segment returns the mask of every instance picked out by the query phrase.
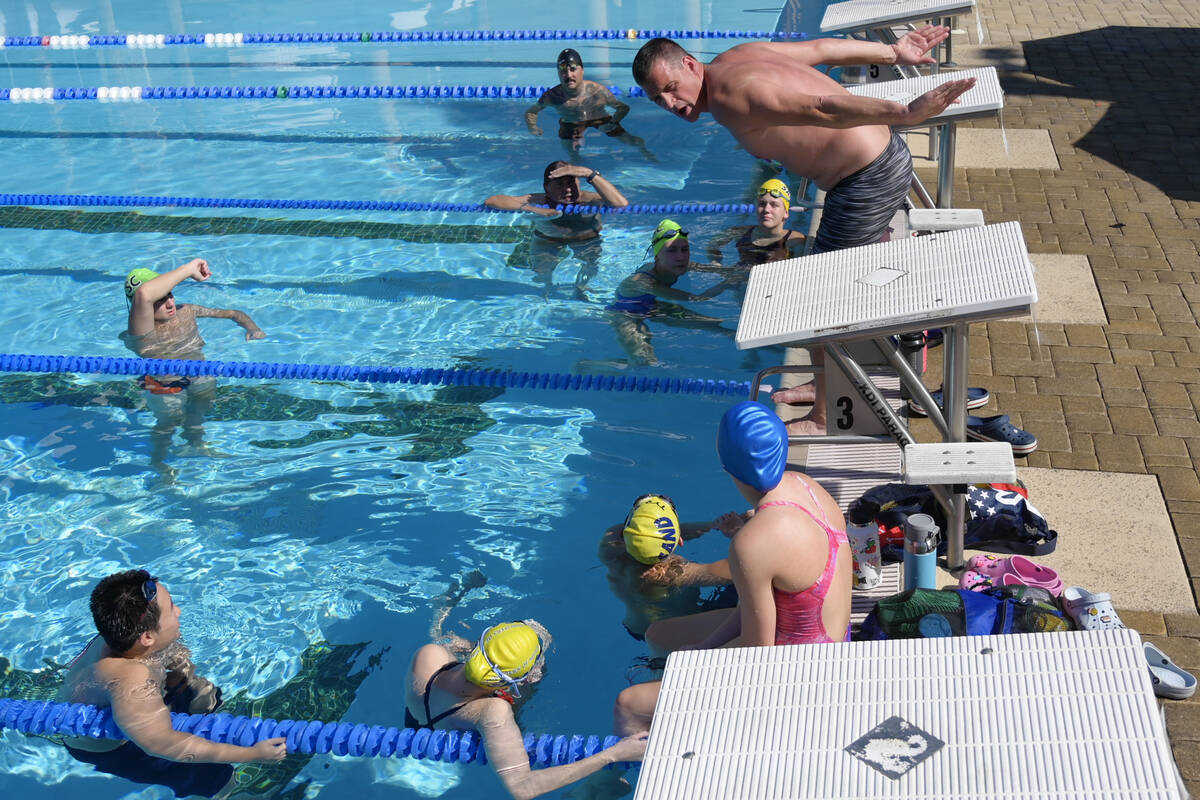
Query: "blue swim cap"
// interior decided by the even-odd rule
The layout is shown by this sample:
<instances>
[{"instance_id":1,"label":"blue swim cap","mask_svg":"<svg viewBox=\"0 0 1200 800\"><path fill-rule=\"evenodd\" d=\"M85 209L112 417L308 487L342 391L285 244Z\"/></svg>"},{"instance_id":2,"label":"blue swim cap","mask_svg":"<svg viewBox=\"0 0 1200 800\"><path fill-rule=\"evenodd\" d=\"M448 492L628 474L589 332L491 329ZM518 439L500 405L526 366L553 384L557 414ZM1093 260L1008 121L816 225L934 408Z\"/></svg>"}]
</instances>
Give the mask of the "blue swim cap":
<instances>
[{"instance_id":1,"label":"blue swim cap","mask_svg":"<svg viewBox=\"0 0 1200 800\"><path fill-rule=\"evenodd\" d=\"M753 401L743 401L727 410L721 420L717 440L718 453L723 467L731 476L761 492L766 492L778 485L784 473L788 450L788 437L785 425L774 413L761 404Z\"/></svg>"}]
</instances>

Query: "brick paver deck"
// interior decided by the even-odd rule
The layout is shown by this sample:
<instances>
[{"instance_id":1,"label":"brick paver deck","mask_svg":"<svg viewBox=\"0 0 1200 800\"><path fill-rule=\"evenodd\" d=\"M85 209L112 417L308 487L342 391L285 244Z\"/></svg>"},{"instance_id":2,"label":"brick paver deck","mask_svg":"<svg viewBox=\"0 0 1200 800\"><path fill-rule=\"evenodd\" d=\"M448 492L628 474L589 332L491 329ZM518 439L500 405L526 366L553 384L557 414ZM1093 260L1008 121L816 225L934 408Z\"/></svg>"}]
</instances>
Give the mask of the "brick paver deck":
<instances>
[{"instance_id":1,"label":"brick paver deck","mask_svg":"<svg viewBox=\"0 0 1200 800\"><path fill-rule=\"evenodd\" d=\"M994 413L1006 413L1038 436L1041 448L1025 460L1031 466L1144 473L1157 475L1174 526L1195 597L1200 588L1200 331L1200 122L1190 60L1200 51L1200 3L1087 0L1061 4L1008 0L980 0L979 9L986 38L983 54L999 67L1006 96L1004 126L1048 130L1061 166L1059 170L959 169L955 177L955 206L982 208L988 222L1021 221L1031 252L1087 255L1109 320L1108 325L1036 325L1006 321L973 327L971 375L994 394ZM1200 617L1124 611L1124 620L1154 641L1182 667L1200 675ZM1187 701L1165 701L1168 729L1188 790L1200 797L1200 694ZM1137 547L1137 531L1112 530L1114 550ZM958 21L973 43L976 37L975 19ZM997 121L980 121L976 126L997 127Z\"/></svg>"}]
</instances>

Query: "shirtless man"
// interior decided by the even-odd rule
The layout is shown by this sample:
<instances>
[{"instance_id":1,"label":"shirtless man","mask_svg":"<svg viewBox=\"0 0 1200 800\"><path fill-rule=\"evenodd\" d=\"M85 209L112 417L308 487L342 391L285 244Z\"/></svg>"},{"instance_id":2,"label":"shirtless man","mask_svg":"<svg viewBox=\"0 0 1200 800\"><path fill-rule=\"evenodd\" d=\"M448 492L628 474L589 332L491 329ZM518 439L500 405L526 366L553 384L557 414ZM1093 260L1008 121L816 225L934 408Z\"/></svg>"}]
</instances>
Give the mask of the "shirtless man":
<instances>
[{"instance_id":1,"label":"shirtless man","mask_svg":"<svg viewBox=\"0 0 1200 800\"><path fill-rule=\"evenodd\" d=\"M497 209L527 211L535 215L528 244L529 264L547 290L551 286L553 272L568 248L582 262L575 281L576 291L581 294L596 271L601 253L600 231L603 225L598 214L564 214L554 206L573 204L627 207L628 201L615 186L594 169L561 161L553 161L544 169L543 192L516 196L499 194L486 198L484 204ZM582 191L579 184L580 177L591 184L596 191Z\"/></svg>"},{"instance_id":2,"label":"shirtless man","mask_svg":"<svg viewBox=\"0 0 1200 800\"><path fill-rule=\"evenodd\" d=\"M142 268L132 270L125 280L125 292L129 305L127 330L119 336L127 347L142 358L204 360L203 342L195 319L202 317L231 319L244 328L246 341L264 338L265 334L246 313L236 310L207 308L196 304L176 304L172 289L188 278L203 282L211 276L207 261L194 259L167 273L161 274ZM164 464L168 446L176 428L182 426L185 439L195 447L203 448L203 418L215 399L215 379L209 376L147 375L140 380L147 393L147 404L157 417L152 436L151 463L169 478L174 472Z\"/></svg>"},{"instance_id":3,"label":"shirtless man","mask_svg":"<svg viewBox=\"0 0 1200 800\"><path fill-rule=\"evenodd\" d=\"M525 111L525 122L532 135L540 136L544 133L537 123L537 116L548 107L556 110L560 118L558 134L568 152L574 153L580 149L586 129L595 127L610 137L638 147L646 157L651 157L642 138L629 134L619 123L629 112L629 106L616 98L611 91L599 83L584 79L584 69L580 54L572 48L566 48L557 57L557 67L560 84L544 92L535 104Z\"/></svg>"},{"instance_id":4,"label":"shirtless man","mask_svg":"<svg viewBox=\"0 0 1200 800\"><path fill-rule=\"evenodd\" d=\"M114 720L129 740L96 739L88 737L68 738L64 745L76 760L93 765L96 771L119 776L138 783L161 784L173 789L177 797L226 795L234 787L232 763L281 761L287 754L284 737L263 740L250 747L216 743L172 728L170 713L213 713L220 704L220 691L195 674L188 650L179 640L181 612L164 584L144 570L130 570L105 577L91 593L90 606L98 634L70 666L58 699L112 709Z\"/></svg>"},{"instance_id":5,"label":"shirtless man","mask_svg":"<svg viewBox=\"0 0 1200 800\"><path fill-rule=\"evenodd\" d=\"M634 78L654 103L692 123L707 111L755 157L781 162L792 174L810 177L827 195L813 250L814 254L879 241L895 211L902 207L911 184L912 164L906 146L889 128L916 125L940 113L975 84L973 78L948 81L905 105L889 100L855 96L814 67L821 65L879 64L912 65L934 63L926 53L949 36L948 27L929 26L909 33L893 45L848 39L822 39L797 43L749 43L733 47L705 65L670 39L655 38L641 48L633 64ZM793 434L825 433L823 382L818 379L815 395L812 386L775 392L775 402L815 402L810 418L788 427Z\"/></svg>"}]
</instances>

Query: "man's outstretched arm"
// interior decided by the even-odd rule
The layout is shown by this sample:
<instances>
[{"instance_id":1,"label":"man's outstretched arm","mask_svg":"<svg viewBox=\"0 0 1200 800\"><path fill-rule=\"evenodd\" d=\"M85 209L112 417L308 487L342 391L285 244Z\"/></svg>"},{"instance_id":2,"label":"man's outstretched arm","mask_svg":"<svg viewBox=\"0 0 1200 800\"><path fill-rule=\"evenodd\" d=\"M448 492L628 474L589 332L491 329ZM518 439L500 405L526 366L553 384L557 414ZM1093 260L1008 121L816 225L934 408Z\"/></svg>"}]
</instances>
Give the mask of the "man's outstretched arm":
<instances>
[{"instance_id":1,"label":"man's outstretched arm","mask_svg":"<svg viewBox=\"0 0 1200 800\"><path fill-rule=\"evenodd\" d=\"M925 54L950 36L949 27L931 25L916 31L911 31L893 45L856 39L824 38L798 43L765 43L755 46L767 47L782 52L811 66L824 65L836 66L858 64L873 64L913 66L933 63L934 59Z\"/></svg>"}]
</instances>

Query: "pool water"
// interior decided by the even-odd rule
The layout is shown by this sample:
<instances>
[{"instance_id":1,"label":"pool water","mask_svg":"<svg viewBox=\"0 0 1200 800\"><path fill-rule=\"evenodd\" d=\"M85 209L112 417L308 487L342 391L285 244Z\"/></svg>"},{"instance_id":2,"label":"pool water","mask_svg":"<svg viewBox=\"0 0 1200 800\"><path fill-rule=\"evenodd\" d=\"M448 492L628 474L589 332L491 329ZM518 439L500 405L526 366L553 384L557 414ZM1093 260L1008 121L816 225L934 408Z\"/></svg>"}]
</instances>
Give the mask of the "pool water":
<instances>
[{"instance_id":1,"label":"pool water","mask_svg":"<svg viewBox=\"0 0 1200 800\"><path fill-rule=\"evenodd\" d=\"M743 503L717 465L711 439L727 398L654 394L386 386L333 381L223 380L205 433L214 455L191 454L177 438L168 460L178 475L168 484L150 467L150 413L131 379L96 375L0 375L0 660L0 692L38 694L32 672L69 661L93 632L86 599L94 582L110 572L143 565L167 581L182 609L185 635L204 671L254 714L400 725L403 717L402 680L412 650L429 640L435 600L454 585L468 585L446 626L471 638L492 622L534 616L555 635L547 674L518 718L525 732L605 734L627 669L645 647L628 636L595 554L598 537L645 490L669 494L687 521L714 517ZM247 311L268 335L250 343L226 320L201 320L208 359L629 374L744 381L779 355L734 350L737 299L728 293L704 305L723 330L652 326L659 366L627 368L604 308L618 282L641 263L657 216L607 217L600 268L583 299L571 288L579 263L567 258L547 286L508 259L529 221L507 214L0 207L0 352L124 356L122 278L135 265L164 271L198 255L211 263L212 281L179 285L178 301ZM0 104L6 168L0 192L479 202L489 194L536 191L544 164L562 156L551 112L542 113L542 140L525 132L523 100L320 100ZM591 78L627 90L637 41L602 42L256 45L239 48L4 49L2 87L432 84L550 85L559 48L578 48ZM396 3L387 10L304 2L10 3L0 9L2 35L504 29L513 27L775 29L781 8L731 9L707 0L673 6L600 0L572 5L484 0ZM634 203L747 202L763 168L710 120L690 126L636 98L624 127L645 138L658 163L604 136L589 135L583 155ZM464 766L321 756L247 774L259 795L295 797L494 797L503 791L488 769ZM0 796L168 798L170 792L93 774L47 741L0 733ZM699 261L712 234L751 218L681 217ZM683 551L700 560L721 557L725 540L714 532ZM814 22L821 9L791 4L782 16ZM708 39L693 50L708 58L736 42ZM692 273L679 286L698 292L717 279Z\"/></svg>"}]
</instances>

